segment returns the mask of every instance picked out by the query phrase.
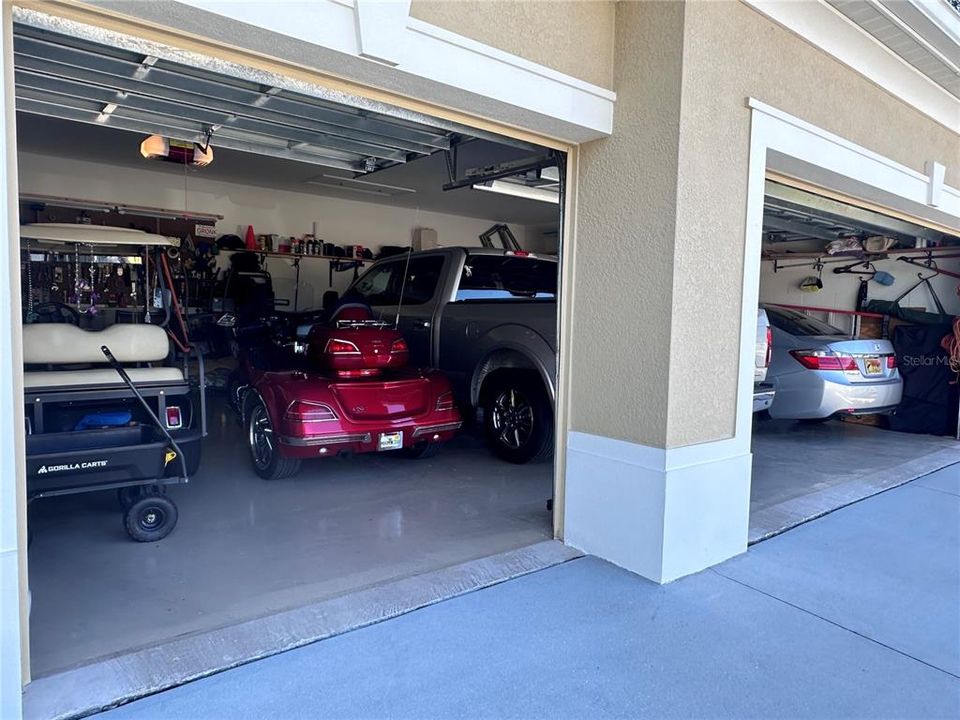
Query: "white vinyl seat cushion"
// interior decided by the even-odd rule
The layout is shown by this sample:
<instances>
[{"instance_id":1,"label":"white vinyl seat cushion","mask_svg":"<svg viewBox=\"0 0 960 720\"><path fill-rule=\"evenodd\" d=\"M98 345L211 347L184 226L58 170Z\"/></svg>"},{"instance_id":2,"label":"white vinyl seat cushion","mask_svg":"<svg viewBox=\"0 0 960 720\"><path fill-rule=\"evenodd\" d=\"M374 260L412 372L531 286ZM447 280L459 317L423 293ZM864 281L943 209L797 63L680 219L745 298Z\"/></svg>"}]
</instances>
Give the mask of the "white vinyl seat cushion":
<instances>
[{"instance_id":1,"label":"white vinyl seat cushion","mask_svg":"<svg viewBox=\"0 0 960 720\"><path fill-rule=\"evenodd\" d=\"M164 361L169 353L169 340L165 330L157 325L143 324L116 324L99 331L85 330L70 324L52 323L23 325L23 362L27 364L72 364L83 363L102 364L107 361L100 347L107 346L120 363L143 363Z\"/></svg>"},{"instance_id":2,"label":"white vinyl seat cushion","mask_svg":"<svg viewBox=\"0 0 960 720\"><path fill-rule=\"evenodd\" d=\"M70 370L33 371L24 373L24 386L26 390L35 389L46 389L58 387L101 386L115 386L126 387L117 372L111 368L94 368L96 369ZM181 369L174 367L157 367L153 368L124 368L134 384L182 383L185 379Z\"/></svg>"}]
</instances>

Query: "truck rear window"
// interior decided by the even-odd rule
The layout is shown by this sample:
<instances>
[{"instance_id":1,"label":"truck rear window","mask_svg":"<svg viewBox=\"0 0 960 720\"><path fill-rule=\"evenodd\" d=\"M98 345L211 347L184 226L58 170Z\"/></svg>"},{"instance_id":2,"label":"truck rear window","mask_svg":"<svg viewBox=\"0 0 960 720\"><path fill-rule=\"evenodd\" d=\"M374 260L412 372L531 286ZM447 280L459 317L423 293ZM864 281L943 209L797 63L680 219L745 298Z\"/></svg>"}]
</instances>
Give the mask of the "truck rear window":
<instances>
[{"instance_id":1,"label":"truck rear window","mask_svg":"<svg viewBox=\"0 0 960 720\"><path fill-rule=\"evenodd\" d=\"M466 260L454 301L483 300L556 299L558 265L556 261L537 258L491 255L469 255Z\"/></svg>"}]
</instances>

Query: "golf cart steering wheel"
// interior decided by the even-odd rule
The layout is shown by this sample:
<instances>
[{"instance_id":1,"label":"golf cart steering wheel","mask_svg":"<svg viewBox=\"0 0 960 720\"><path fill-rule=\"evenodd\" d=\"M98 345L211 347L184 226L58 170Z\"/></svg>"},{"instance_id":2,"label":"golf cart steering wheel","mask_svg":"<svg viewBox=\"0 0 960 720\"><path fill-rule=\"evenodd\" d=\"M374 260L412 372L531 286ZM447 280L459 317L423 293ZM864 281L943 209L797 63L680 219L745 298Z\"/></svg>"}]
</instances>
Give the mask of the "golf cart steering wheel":
<instances>
[{"instance_id":1,"label":"golf cart steering wheel","mask_svg":"<svg viewBox=\"0 0 960 720\"><path fill-rule=\"evenodd\" d=\"M33 309L33 320L28 319L28 322L39 323L62 323L71 324L76 326L80 326L80 313L73 307L64 303L54 302L48 302L35 305Z\"/></svg>"}]
</instances>

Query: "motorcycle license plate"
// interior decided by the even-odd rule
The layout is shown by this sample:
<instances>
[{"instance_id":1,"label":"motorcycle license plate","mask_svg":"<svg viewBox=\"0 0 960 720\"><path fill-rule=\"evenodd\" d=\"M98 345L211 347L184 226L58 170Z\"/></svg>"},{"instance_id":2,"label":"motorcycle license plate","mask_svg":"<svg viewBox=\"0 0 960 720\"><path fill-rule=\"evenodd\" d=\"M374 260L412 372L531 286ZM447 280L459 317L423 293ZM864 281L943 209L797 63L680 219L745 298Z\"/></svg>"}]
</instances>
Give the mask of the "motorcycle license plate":
<instances>
[{"instance_id":1,"label":"motorcycle license plate","mask_svg":"<svg viewBox=\"0 0 960 720\"><path fill-rule=\"evenodd\" d=\"M880 358L876 357L865 358L865 369L867 375L877 375L882 373L882 366Z\"/></svg>"},{"instance_id":2,"label":"motorcycle license plate","mask_svg":"<svg viewBox=\"0 0 960 720\"><path fill-rule=\"evenodd\" d=\"M380 433L379 437L378 450L383 451L401 449L403 445L403 433L399 431L398 432Z\"/></svg>"}]
</instances>

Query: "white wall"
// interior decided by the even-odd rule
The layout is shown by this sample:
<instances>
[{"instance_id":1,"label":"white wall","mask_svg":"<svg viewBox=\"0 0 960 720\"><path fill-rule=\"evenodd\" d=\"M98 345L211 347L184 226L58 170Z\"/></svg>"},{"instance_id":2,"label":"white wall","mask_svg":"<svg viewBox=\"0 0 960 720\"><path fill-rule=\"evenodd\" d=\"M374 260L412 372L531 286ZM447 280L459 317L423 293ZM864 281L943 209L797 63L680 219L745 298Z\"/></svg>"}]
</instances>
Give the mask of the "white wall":
<instances>
[{"instance_id":1,"label":"white wall","mask_svg":"<svg viewBox=\"0 0 960 720\"><path fill-rule=\"evenodd\" d=\"M188 175L186 198L183 175L164 171L107 165L72 159L27 153L19 155L20 188L23 194L43 194L173 209L183 209L223 215L224 219L217 223L218 234L234 233L243 237L247 226L252 224L257 234L300 235L311 232L313 222L318 222L318 234L327 241L338 245L359 244L376 251L383 245L410 245L413 228L428 227L437 230L439 243L449 245L479 245L478 235L498 220L472 218L292 192L204 179L201 171ZM319 304L323 291L329 289L327 261L307 259L301 263L300 309ZM269 258L268 265L279 297L292 298L294 272L291 261L285 258ZM341 272L334 275L334 288L342 292L353 279L353 272ZM526 238L526 226L512 225L517 238Z\"/></svg>"},{"instance_id":2,"label":"white wall","mask_svg":"<svg viewBox=\"0 0 960 720\"><path fill-rule=\"evenodd\" d=\"M772 262L764 261L761 266L760 293L761 302L779 303L823 307L845 310L855 310L860 275L833 274L833 268L839 265L826 265L823 270L823 289L816 293L800 291L799 286L803 278L816 274L811 266L781 269L774 274ZM891 273L896 279L893 285L885 286L870 280L868 288L868 299L893 300L918 280L917 273L923 269L892 259L875 262L875 268ZM946 311L952 314L960 314L960 298L957 293L959 280L940 275L930 280ZM900 302L905 307L925 307L929 311L937 311L927 288L920 287ZM960 260L940 260L939 267L960 273ZM844 329L850 327L837 317L833 323ZM791 265L802 261L786 261Z\"/></svg>"}]
</instances>

